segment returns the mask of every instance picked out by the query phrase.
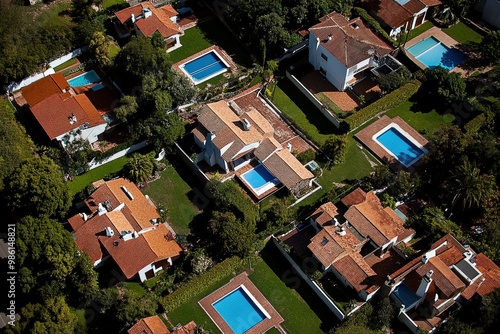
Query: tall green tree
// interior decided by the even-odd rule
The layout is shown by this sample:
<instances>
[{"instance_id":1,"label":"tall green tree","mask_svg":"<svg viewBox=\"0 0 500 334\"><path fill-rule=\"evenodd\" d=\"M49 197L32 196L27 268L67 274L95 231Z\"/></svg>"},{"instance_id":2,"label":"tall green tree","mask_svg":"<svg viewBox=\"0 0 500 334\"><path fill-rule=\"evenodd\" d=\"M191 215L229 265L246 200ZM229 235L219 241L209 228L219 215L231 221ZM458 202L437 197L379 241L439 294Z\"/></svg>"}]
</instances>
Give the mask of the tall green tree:
<instances>
[{"instance_id":1,"label":"tall green tree","mask_svg":"<svg viewBox=\"0 0 500 334\"><path fill-rule=\"evenodd\" d=\"M481 173L478 167L467 159L465 159L462 164L456 167L449 182L449 192L452 197L451 202L453 206L458 205L464 210L476 207L480 207L483 203L485 201L494 194L496 187L495 180L493 176L482 174Z\"/></svg>"},{"instance_id":2,"label":"tall green tree","mask_svg":"<svg viewBox=\"0 0 500 334\"><path fill-rule=\"evenodd\" d=\"M89 50L93 55L100 66L105 67L109 66L113 63L113 58L110 47L110 43L112 43L111 37L106 35L103 31L95 31L92 36L89 42Z\"/></svg>"},{"instance_id":3,"label":"tall green tree","mask_svg":"<svg viewBox=\"0 0 500 334\"><path fill-rule=\"evenodd\" d=\"M148 155L142 155L135 152L130 158L125 167L128 176L132 181L137 182L144 182L148 180L152 175L154 167L154 163L152 157Z\"/></svg>"},{"instance_id":4,"label":"tall green tree","mask_svg":"<svg viewBox=\"0 0 500 334\"><path fill-rule=\"evenodd\" d=\"M7 333L25 333L42 334L49 333L72 334L78 331L77 318L66 303L63 297L55 297L53 298L48 298L40 304L34 303L30 303L21 309L21 321L16 322L16 326L8 326Z\"/></svg>"},{"instance_id":5,"label":"tall green tree","mask_svg":"<svg viewBox=\"0 0 500 334\"><path fill-rule=\"evenodd\" d=\"M124 122L128 122L137 112L139 107L137 101L135 97L130 95L125 95L120 101L120 105L114 109L115 114L118 119Z\"/></svg>"},{"instance_id":6,"label":"tall green tree","mask_svg":"<svg viewBox=\"0 0 500 334\"><path fill-rule=\"evenodd\" d=\"M224 212L214 211L208 225L208 230L210 234L210 238L209 239L213 246L213 248L219 257L223 258L236 255L240 257L245 257L249 255L253 248L253 245L256 239L255 234L255 223L250 223L237 219L235 215L231 212Z\"/></svg>"},{"instance_id":7,"label":"tall green tree","mask_svg":"<svg viewBox=\"0 0 500 334\"><path fill-rule=\"evenodd\" d=\"M440 98L445 102L449 104L456 102L462 102L466 97L466 83L459 73L449 73L449 71L441 67L436 68L431 70L427 68L425 72L429 82L432 87L438 87L435 91Z\"/></svg>"},{"instance_id":8,"label":"tall green tree","mask_svg":"<svg viewBox=\"0 0 500 334\"><path fill-rule=\"evenodd\" d=\"M76 302L88 300L98 291L97 276L87 256L78 249L71 234L64 229L60 223L45 216L35 217L27 216L17 223L17 260L19 264L19 287L25 293L29 293L33 300L41 300L60 296L64 296Z\"/></svg>"},{"instance_id":9,"label":"tall green tree","mask_svg":"<svg viewBox=\"0 0 500 334\"><path fill-rule=\"evenodd\" d=\"M345 159L345 155L347 151L348 139L346 135L330 135L326 140L322 147L322 151L328 156L332 159L332 163L334 166L343 163Z\"/></svg>"},{"instance_id":10,"label":"tall green tree","mask_svg":"<svg viewBox=\"0 0 500 334\"><path fill-rule=\"evenodd\" d=\"M53 217L62 217L67 211L71 203L70 198L68 185L64 181L62 169L54 163L51 159L45 156L25 160L6 180L5 195L7 199L9 208L18 214L23 215L47 215Z\"/></svg>"},{"instance_id":11,"label":"tall green tree","mask_svg":"<svg viewBox=\"0 0 500 334\"><path fill-rule=\"evenodd\" d=\"M485 59L491 63L498 63L500 60L500 56L498 50L500 50L500 30L492 30L484 37L480 44L480 49L482 53L484 59Z\"/></svg>"},{"instance_id":12,"label":"tall green tree","mask_svg":"<svg viewBox=\"0 0 500 334\"><path fill-rule=\"evenodd\" d=\"M172 152L174 148L174 144L185 132L184 126L182 121L176 113L167 113L163 111L157 111L150 117L136 126L137 131L137 135L145 136L148 142L159 152L163 147L167 152Z\"/></svg>"}]
</instances>

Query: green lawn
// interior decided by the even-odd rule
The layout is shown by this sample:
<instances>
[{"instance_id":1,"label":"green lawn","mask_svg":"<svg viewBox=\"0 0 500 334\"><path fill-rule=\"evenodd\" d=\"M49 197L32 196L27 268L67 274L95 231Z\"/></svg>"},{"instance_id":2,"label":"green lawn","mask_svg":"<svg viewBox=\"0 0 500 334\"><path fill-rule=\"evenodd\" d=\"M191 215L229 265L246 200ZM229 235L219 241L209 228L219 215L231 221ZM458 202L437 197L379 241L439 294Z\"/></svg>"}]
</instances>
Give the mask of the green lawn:
<instances>
[{"instance_id":1,"label":"green lawn","mask_svg":"<svg viewBox=\"0 0 500 334\"><path fill-rule=\"evenodd\" d=\"M120 283L125 289L135 294L139 297L140 297L144 296L147 292L142 283L136 282L124 282Z\"/></svg>"},{"instance_id":2,"label":"green lawn","mask_svg":"<svg viewBox=\"0 0 500 334\"><path fill-rule=\"evenodd\" d=\"M70 190L70 194L73 196L79 192L92 183L105 177L108 177L121 171L127 162L127 157L125 156L120 158L119 158L87 172L87 173L74 177L74 179L68 183Z\"/></svg>"},{"instance_id":3,"label":"green lawn","mask_svg":"<svg viewBox=\"0 0 500 334\"><path fill-rule=\"evenodd\" d=\"M416 111L411 110L414 105L412 102L409 101L402 104L402 105L387 112L386 115L392 118L392 117L399 116L405 120L409 124L418 131L428 134L432 134L438 127L444 124L452 124L456 117L452 114L446 114L442 115L438 113L435 109L426 112Z\"/></svg>"},{"instance_id":4,"label":"green lawn","mask_svg":"<svg viewBox=\"0 0 500 334\"><path fill-rule=\"evenodd\" d=\"M124 0L104 0L102 4L102 8L105 9L107 9L114 6L121 5L119 6L124 6L126 5L126 1Z\"/></svg>"},{"instance_id":5,"label":"green lawn","mask_svg":"<svg viewBox=\"0 0 500 334\"><path fill-rule=\"evenodd\" d=\"M484 37L482 35L462 22L461 22L451 27L446 29L442 30L451 37L460 43L465 43L469 42L480 43Z\"/></svg>"},{"instance_id":6,"label":"green lawn","mask_svg":"<svg viewBox=\"0 0 500 334\"><path fill-rule=\"evenodd\" d=\"M193 219L197 215L201 212L191 200L194 196L193 190L179 174L174 167L168 166L166 170L161 173L161 178L149 184L142 192L150 196L157 205L162 205L168 209L168 222L178 234L190 234L189 224Z\"/></svg>"},{"instance_id":7,"label":"green lawn","mask_svg":"<svg viewBox=\"0 0 500 334\"><path fill-rule=\"evenodd\" d=\"M56 72L66 68L74 64L76 64L76 58L72 58L67 61L59 65L54 68L54 72L55 70Z\"/></svg>"},{"instance_id":8,"label":"green lawn","mask_svg":"<svg viewBox=\"0 0 500 334\"><path fill-rule=\"evenodd\" d=\"M216 19L212 19L197 26L189 29L185 31L185 35L180 38L181 47L169 53L171 61L175 63L184 59L212 45L217 45L227 52L238 65L249 67L253 64L247 52L236 38L232 36L225 26Z\"/></svg>"},{"instance_id":9,"label":"green lawn","mask_svg":"<svg viewBox=\"0 0 500 334\"><path fill-rule=\"evenodd\" d=\"M287 333L306 333L310 334L317 333L324 333L321 329L322 322L305 301L296 291L286 286L284 282L279 278L262 258L253 259L252 265L254 272L249 276L251 280L259 289L282 317L285 320L282 326Z\"/></svg>"},{"instance_id":10,"label":"green lawn","mask_svg":"<svg viewBox=\"0 0 500 334\"><path fill-rule=\"evenodd\" d=\"M426 31L434 26L432 22L428 21L414 29L409 32L407 40L408 41L412 39Z\"/></svg>"}]
</instances>

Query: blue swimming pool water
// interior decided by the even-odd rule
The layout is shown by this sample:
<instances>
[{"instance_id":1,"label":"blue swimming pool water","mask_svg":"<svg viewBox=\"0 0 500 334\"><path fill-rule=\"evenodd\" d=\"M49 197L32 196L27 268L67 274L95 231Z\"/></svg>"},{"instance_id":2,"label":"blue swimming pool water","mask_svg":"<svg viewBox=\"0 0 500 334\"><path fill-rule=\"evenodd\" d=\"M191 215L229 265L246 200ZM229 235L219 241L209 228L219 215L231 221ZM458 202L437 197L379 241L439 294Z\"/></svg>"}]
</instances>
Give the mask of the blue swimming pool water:
<instances>
[{"instance_id":1,"label":"blue swimming pool water","mask_svg":"<svg viewBox=\"0 0 500 334\"><path fill-rule=\"evenodd\" d=\"M400 283L393 292L396 297L406 306L404 307L409 307L411 306L420 299L413 291L409 289L407 285L404 283Z\"/></svg>"},{"instance_id":2,"label":"blue swimming pool water","mask_svg":"<svg viewBox=\"0 0 500 334\"><path fill-rule=\"evenodd\" d=\"M92 87L93 92L94 91L97 91L101 89L105 88L105 85L101 83L99 84L98 84Z\"/></svg>"},{"instance_id":3,"label":"blue swimming pool water","mask_svg":"<svg viewBox=\"0 0 500 334\"><path fill-rule=\"evenodd\" d=\"M83 74L69 80L68 81L71 87L78 87L94 83L101 81L101 79L94 70L91 70L91 71L83 73Z\"/></svg>"},{"instance_id":4,"label":"blue swimming pool water","mask_svg":"<svg viewBox=\"0 0 500 334\"><path fill-rule=\"evenodd\" d=\"M266 318L262 312L241 287L227 295L212 305L233 331L236 334L242 334Z\"/></svg>"},{"instance_id":5,"label":"blue swimming pool water","mask_svg":"<svg viewBox=\"0 0 500 334\"><path fill-rule=\"evenodd\" d=\"M256 189L262 186L268 182L273 180L276 178L262 165L260 165L243 174L242 176L247 183L254 189Z\"/></svg>"},{"instance_id":6,"label":"blue swimming pool water","mask_svg":"<svg viewBox=\"0 0 500 334\"><path fill-rule=\"evenodd\" d=\"M195 83L199 83L217 74L225 71L227 67L224 63L218 56L215 52L212 51L199 57L184 64L184 69L192 78Z\"/></svg>"},{"instance_id":7,"label":"blue swimming pool water","mask_svg":"<svg viewBox=\"0 0 500 334\"><path fill-rule=\"evenodd\" d=\"M418 147L402 134L395 128L391 127L386 131L381 134L376 139L389 151L404 165L408 167L420 157L425 153L422 149Z\"/></svg>"},{"instance_id":8,"label":"blue swimming pool water","mask_svg":"<svg viewBox=\"0 0 500 334\"><path fill-rule=\"evenodd\" d=\"M450 70L457 66L466 60L468 57L458 50L449 48L431 36L432 37L427 38L407 49L414 57L430 69L433 69L440 66L446 69Z\"/></svg>"}]
</instances>

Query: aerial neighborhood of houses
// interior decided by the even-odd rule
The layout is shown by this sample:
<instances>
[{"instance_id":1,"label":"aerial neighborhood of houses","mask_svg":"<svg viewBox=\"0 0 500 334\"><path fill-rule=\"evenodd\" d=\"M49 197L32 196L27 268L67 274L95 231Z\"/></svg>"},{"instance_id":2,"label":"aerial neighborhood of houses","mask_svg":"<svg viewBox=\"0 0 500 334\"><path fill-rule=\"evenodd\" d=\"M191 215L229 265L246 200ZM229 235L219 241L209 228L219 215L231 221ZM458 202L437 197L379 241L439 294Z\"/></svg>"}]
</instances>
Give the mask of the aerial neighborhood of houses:
<instances>
[{"instance_id":1,"label":"aerial neighborhood of houses","mask_svg":"<svg viewBox=\"0 0 500 334\"><path fill-rule=\"evenodd\" d=\"M2 175L0 186L17 227L19 266L19 288L28 301L0 315L8 333L32 332L39 327L47 332L187 333L365 333L451 333L484 326L484 333L494 332L500 313L483 318L480 312L500 309L500 237L495 234L498 227L498 116L500 96L497 47L500 43L500 1L486 0L458 5L450 0L370 0L294 5L274 1L114 0L80 4L56 0L48 5L30 1L41 13L55 11L61 20L73 25L76 50L59 54L26 77L0 73L1 79L10 80L0 107L15 114L4 124L23 124L31 159L11 158L18 163ZM0 151L0 164L24 143ZM39 236L39 223L52 224L45 237ZM29 161L38 161L43 171L35 172Z\"/></svg>"}]
</instances>

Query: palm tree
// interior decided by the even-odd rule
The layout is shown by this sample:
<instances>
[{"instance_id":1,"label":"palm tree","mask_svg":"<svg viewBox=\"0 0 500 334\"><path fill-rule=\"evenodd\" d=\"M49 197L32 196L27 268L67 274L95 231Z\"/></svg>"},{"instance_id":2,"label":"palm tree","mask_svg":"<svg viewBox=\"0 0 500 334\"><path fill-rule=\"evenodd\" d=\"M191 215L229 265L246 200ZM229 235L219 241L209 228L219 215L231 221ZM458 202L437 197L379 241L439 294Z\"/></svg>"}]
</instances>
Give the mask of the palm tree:
<instances>
[{"instance_id":1,"label":"palm tree","mask_svg":"<svg viewBox=\"0 0 500 334\"><path fill-rule=\"evenodd\" d=\"M150 176L152 175L154 167L154 163L151 157L147 155L133 154L127 163L126 169L128 176L132 181L137 182L143 182L147 181Z\"/></svg>"},{"instance_id":2,"label":"palm tree","mask_svg":"<svg viewBox=\"0 0 500 334\"><path fill-rule=\"evenodd\" d=\"M461 165L457 167L453 173L450 182L450 195L453 196L451 201L452 205L461 204L463 211L474 207L479 207L483 201L493 194L495 185L493 177L491 175L481 174L479 168L473 163L472 163L467 158Z\"/></svg>"}]
</instances>

